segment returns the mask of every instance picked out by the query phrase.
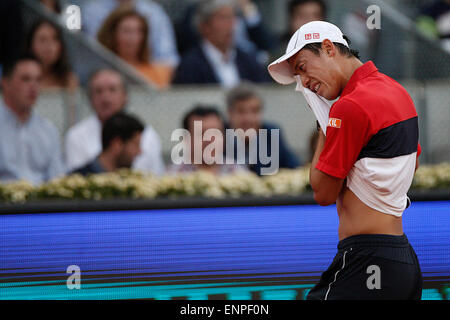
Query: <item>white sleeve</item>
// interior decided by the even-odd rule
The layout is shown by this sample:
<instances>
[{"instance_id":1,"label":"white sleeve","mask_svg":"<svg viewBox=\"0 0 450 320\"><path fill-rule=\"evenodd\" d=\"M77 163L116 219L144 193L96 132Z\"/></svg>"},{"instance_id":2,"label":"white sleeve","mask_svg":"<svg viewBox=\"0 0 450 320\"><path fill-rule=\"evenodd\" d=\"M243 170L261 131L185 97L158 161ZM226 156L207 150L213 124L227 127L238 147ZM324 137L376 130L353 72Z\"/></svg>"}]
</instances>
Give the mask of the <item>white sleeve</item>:
<instances>
[{"instance_id":1,"label":"white sleeve","mask_svg":"<svg viewBox=\"0 0 450 320\"><path fill-rule=\"evenodd\" d=\"M85 164L86 158L85 154L85 149L83 146L83 142L81 138L80 140L75 133L76 132L69 130L66 135L65 140L64 148L65 152L64 151L65 166L68 173L74 170L79 168Z\"/></svg>"},{"instance_id":2,"label":"white sleeve","mask_svg":"<svg viewBox=\"0 0 450 320\"><path fill-rule=\"evenodd\" d=\"M52 127L50 133L49 139L54 141L52 143L53 149L51 153L50 163L49 164L46 177L46 180L50 180L54 178L62 176L66 173L66 169L63 162L61 150L61 143L59 133L55 127Z\"/></svg>"},{"instance_id":3,"label":"white sleeve","mask_svg":"<svg viewBox=\"0 0 450 320\"><path fill-rule=\"evenodd\" d=\"M161 144L160 139L157 133L151 126L147 126L144 131L142 135L141 142L141 147L142 153L135 160L133 164L133 168L139 170L153 173L157 175L161 175L165 173L165 167L164 162L162 156Z\"/></svg>"}]
</instances>

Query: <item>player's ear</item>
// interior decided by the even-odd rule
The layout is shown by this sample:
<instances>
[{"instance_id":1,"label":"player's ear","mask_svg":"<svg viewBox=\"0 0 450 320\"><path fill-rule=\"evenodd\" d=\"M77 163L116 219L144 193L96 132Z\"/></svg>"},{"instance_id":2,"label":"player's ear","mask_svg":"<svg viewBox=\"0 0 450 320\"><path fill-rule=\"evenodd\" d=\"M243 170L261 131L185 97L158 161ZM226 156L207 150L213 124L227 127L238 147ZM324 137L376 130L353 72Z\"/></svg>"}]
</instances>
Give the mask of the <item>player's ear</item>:
<instances>
[{"instance_id":1,"label":"player's ear","mask_svg":"<svg viewBox=\"0 0 450 320\"><path fill-rule=\"evenodd\" d=\"M334 44L328 39L324 39L326 40L323 40L321 45L322 49L322 50L327 56L332 57L336 54L336 48Z\"/></svg>"}]
</instances>

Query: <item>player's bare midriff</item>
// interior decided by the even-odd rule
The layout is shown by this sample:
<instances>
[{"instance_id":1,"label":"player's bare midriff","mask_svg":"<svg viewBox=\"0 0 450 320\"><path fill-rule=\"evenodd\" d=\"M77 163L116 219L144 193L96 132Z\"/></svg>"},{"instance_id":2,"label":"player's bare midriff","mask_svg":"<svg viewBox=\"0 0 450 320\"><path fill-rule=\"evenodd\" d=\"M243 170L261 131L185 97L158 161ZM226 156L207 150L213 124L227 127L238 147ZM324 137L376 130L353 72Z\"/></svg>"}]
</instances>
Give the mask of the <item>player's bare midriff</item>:
<instances>
[{"instance_id":1,"label":"player's bare midriff","mask_svg":"<svg viewBox=\"0 0 450 320\"><path fill-rule=\"evenodd\" d=\"M338 228L339 241L354 235L365 234L376 234L399 235L403 235L402 218L380 212L365 205L350 189L345 186L344 185L336 201L337 210L339 217L339 230Z\"/></svg>"}]
</instances>

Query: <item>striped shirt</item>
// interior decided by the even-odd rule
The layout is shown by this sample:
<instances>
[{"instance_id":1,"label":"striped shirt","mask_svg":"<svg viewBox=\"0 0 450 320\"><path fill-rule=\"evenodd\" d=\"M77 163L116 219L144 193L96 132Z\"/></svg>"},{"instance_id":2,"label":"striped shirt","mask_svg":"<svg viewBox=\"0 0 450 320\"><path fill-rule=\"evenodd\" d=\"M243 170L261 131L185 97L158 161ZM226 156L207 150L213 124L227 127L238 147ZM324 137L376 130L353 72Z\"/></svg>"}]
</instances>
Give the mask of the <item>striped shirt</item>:
<instances>
[{"instance_id":1,"label":"striped shirt","mask_svg":"<svg viewBox=\"0 0 450 320\"><path fill-rule=\"evenodd\" d=\"M418 141L418 116L411 98L405 89L393 79L379 72L373 63L369 61L355 71L343 91L338 101L333 104L330 111L325 145L316 167L320 171L341 179L347 178L347 186L360 200L370 207L381 212L400 217L407 205L407 192L411 185L414 175L417 155L421 153Z\"/></svg>"}]
</instances>

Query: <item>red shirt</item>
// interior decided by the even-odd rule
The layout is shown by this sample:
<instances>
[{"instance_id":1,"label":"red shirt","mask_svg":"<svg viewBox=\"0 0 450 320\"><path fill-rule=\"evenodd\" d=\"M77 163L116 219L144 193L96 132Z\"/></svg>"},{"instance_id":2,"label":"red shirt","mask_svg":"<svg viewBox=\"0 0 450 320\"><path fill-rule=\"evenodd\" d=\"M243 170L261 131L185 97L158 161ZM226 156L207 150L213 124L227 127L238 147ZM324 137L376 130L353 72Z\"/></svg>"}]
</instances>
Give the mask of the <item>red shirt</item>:
<instances>
[{"instance_id":1,"label":"red shirt","mask_svg":"<svg viewBox=\"0 0 450 320\"><path fill-rule=\"evenodd\" d=\"M350 188L363 190L355 193L367 204L379 210L394 214L388 210L382 210L386 199L382 200L383 196L379 192L390 193L395 192L385 185L387 181L396 178L397 183L407 184L407 190L399 198L405 198L413 177L416 157L416 152L420 153L420 147L418 143L418 117L412 99L404 88L393 79L379 72L373 63L369 61L357 69L353 74L344 89L338 101L333 104L330 110L325 145L315 168L331 176L343 179L347 177L356 182ZM399 208L393 210L398 214ZM373 198L366 201L365 197ZM393 202L399 200L388 199Z\"/></svg>"}]
</instances>

